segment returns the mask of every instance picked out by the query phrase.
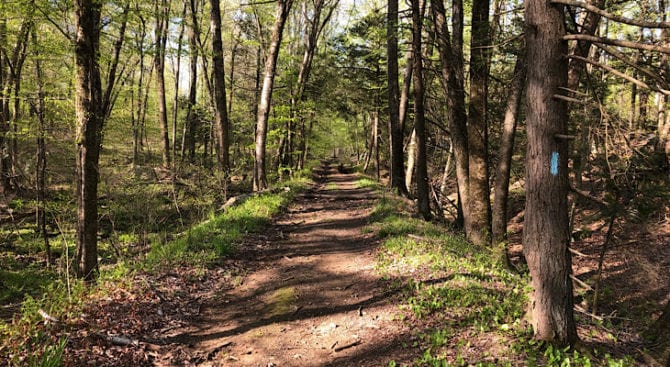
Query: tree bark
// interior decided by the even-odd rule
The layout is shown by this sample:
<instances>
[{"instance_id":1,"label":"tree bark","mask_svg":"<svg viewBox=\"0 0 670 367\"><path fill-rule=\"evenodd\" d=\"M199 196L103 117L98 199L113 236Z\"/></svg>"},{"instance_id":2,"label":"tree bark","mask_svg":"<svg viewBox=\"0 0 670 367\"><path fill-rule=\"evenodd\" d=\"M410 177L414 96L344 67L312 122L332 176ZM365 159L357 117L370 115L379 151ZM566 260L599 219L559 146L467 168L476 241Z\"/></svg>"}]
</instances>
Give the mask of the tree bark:
<instances>
[{"instance_id":1,"label":"tree bark","mask_svg":"<svg viewBox=\"0 0 670 367\"><path fill-rule=\"evenodd\" d=\"M197 16L197 10L195 1L190 1L190 12L192 23L189 29L189 42L190 72L189 91L187 108L183 131L181 150L182 160L186 159L188 149L189 162L194 164L195 158L195 149L196 129L194 121L193 110L196 104L197 100L198 61L198 45L196 32Z\"/></svg>"},{"instance_id":2,"label":"tree bark","mask_svg":"<svg viewBox=\"0 0 670 367\"><path fill-rule=\"evenodd\" d=\"M466 229L467 239L478 245L486 245L490 244L491 228L491 215L488 160L488 134L487 103L488 81L488 47L490 43L489 36L489 0L473 0L470 69L470 94L468 120L467 126L469 170L469 205L470 227Z\"/></svg>"},{"instance_id":3,"label":"tree bark","mask_svg":"<svg viewBox=\"0 0 670 367\"><path fill-rule=\"evenodd\" d=\"M21 70L27 47L27 42L32 24L32 17L26 17L22 22L17 37L16 42L11 53L9 53L3 48L0 49L0 194L12 188L12 179L14 167L14 153L16 149L12 149L16 142L12 137L10 133L12 125L16 128L16 122L19 110L16 104L21 102L18 96L21 81L20 78ZM7 45L7 34L6 21L4 18L0 20L0 45ZM12 88L14 88L14 117L12 118L10 107Z\"/></svg>"},{"instance_id":4,"label":"tree bark","mask_svg":"<svg viewBox=\"0 0 670 367\"><path fill-rule=\"evenodd\" d=\"M567 199L568 183L568 145L566 140L557 138L555 134L567 134L567 103L552 96L567 83L567 66L564 56L567 52L567 44L561 39L565 33L563 7L549 5L545 0L530 0L525 3L527 55L528 69L526 105L526 113L528 144L527 149L526 206L523 238L524 252L529 267L532 289L528 311L535 338L562 345L572 344L578 339L573 314L573 301L571 275L571 257L568 249L569 233Z\"/></svg>"},{"instance_id":5,"label":"tree bark","mask_svg":"<svg viewBox=\"0 0 670 367\"><path fill-rule=\"evenodd\" d=\"M177 44L177 49L175 67L174 93L172 117L172 154L171 159L175 167L176 172L177 146L177 132L179 105L179 92L181 69L181 59L183 48L182 43L186 26L185 21L181 22ZM188 7L188 3L184 1L184 6L181 17L185 20L186 18Z\"/></svg>"},{"instance_id":6,"label":"tree bark","mask_svg":"<svg viewBox=\"0 0 670 367\"><path fill-rule=\"evenodd\" d=\"M226 101L225 80L223 51L221 33L221 18L219 0L210 0L211 12L211 31L213 35L212 39L213 59L214 98L215 102L215 129L218 164L220 170L227 174L229 167L229 125Z\"/></svg>"},{"instance_id":7,"label":"tree bark","mask_svg":"<svg viewBox=\"0 0 670 367\"><path fill-rule=\"evenodd\" d=\"M36 165L35 170L37 211L36 218L37 232L43 239L45 247L47 267L49 267L53 259L46 223L46 169L47 165L46 152L46 123L44 115L45 111L45 99L43 91L43 73L42 73L37 33L33 27L32 34L32 40L34 48L34 61L35 79L37 90L37 100L34 107L38 122Z\"/></svg>"},{"instance_id":8,"label":"tree bark","mask_svg":"<svg viewBox=\"0 0 670 367\"><path fill-rule=\"evenodd\" d=\"M462 48L462 35L454 35L452 39L449 34L443 1L433 1L432 9L437 31L437 42L441 66L441 84L447 97L448 124L454 149L454 159L458 190L459 204L465 229L470 228L469 201L468 189L469 185L469 169L467 127L467 117L465 105ZM454 29L462 31L462 21L456 21L458 13L462 15L462 9L458 10L456 4L462 6L461 1L456 1L454 8Z\"/></svg>"},{"instance_id":9,"label":"tree bark","mask_svg":"<svg viewBox=\"0 0 670 367\"><path fill-rule=\"evenodd\" d=\"M407 148L407 165L405 175L405 185L409 192L413 191L412 190L413 181L415 168L417 151L417 144L416 129L412 129L409 142Z\"/></svg>"},{"instance_id":10,"label":"tree bark","mask_svg":"<svg viewBox=\"0 0 670 367\"><path fill-rule=\"evenodd\" d=\"M422 53L422 29L423 17L420 8L419 0L411 0L412 14L412 47L414 52L413 63L413 71L414 101L415 105L414 112L414 124L416 132L417 142L417 157L416 174L417 188L418 210L425 220L430 220L432 216L430 209L430 194L427 167L427 141L425 123L424 98L424 79Z\"/></svg>"},{"instance_id":11,"label":"tree bark","mask_svg":"<svg viewBox=\"0 0 670 367\"><path fill-rule=\"evenodd\" d=\"M525 56L519 55L517 58L509 93L507 100L500 141L500 148L498 154L498 163L496 171L493 206L492 211L492 226L493 244L496 245L505 241L507 228L507 209L511 166L517 122L523 89L525 85L526 73ZM502 259L507 263L507 255Z\"/></svg>"},{"instance_id":12,"label":"tree bark","mask_svg":"<svg viewBox=\"0 0 670 367\"><path fill-rule=\"evenodd\" d=\"M136 34L135 39L135 45L139 53L139 74L137 88L136 113L136 117L132 120L133 144L133 166L137 165L139 162L139 154L142 142L141 139L141 134L142 120L145 113L144 92L145 64L145 48L144 44L146 37L146 23L143 17L139 15L140 29Z\"/></svg>"},{"instance_id":13,"label":"tree bark","mask_svg":"<svg viewBox=\"0 0 670 367\"><path fill-rule=\"evenodd\" d=\"M258 105L257 116L255 144L255 153L253 183L253 190L258 191L266 189L268 185L266 174L266 141L268 129L268 121L271 103L272 92L276 68L284 26L293 2L293 0L278 0L270 46L264 69L264 75L263 84Z\"/></svg>"},{"instance_id":14,"label":"tree bark","mask_svg":"<svg viewBox=\"0 0 670 367\"><path fill-rule=\"evenodd\" d=\"M170 143L168 129L168 122L164 71L165 67L165 54L167 39L168 28L169 6L167 0L155 0L155 5L156 27L155 31L156 53L154 59L154 66L156 73L156 83L158 102L158 118L161 131L162 151L162 160L164 168L170 168Z\"/></svg>"},{"instance_id":15,"label":"tree bark","mask_svg":"<svg viewBox=\"0 0 670 367\"><path fill-rule=\"evenodd\" d=\"M403 140L403 135L402 126L400 120L400 109L399 105L400 93L398 77L398 4L398 0L388 0L387 23L387 59L388 95L389 117L390 145L391 165L390 174L391 188L401 195L407 196L408 191L402 176L404 169Z\"/></svg>"},{"instance_id":16,"label":"tree bark","mask_svg":"<svg viewBox=\"0 0 670 367\"><path fill-rule=\"evenodd\" d=\"M300 130L300 138L298 145L301 152L295 165L296 169L302 169L307 158L308 146L312 122L309 123L309 127L306 126L305 117L302 113L298 113L295 103L305 101L307 96L305 92L311 75L313 59L317 48L318 40L325 26L329 21L337 5L337 2L327 4L325 0L316 0L314 3L314 12L311 20L306 17L307 21L310 26L305 38L305 47L297 81L297 93L292 100L293 104L292 108L298 117ZM322 18L321 13L328 6L326 15Z\"/></svg>"},{"instance_id":17,"label":"tree bark","mask_svg":"<svg viewBox=\"0 0 670 367\"><path fill-rule=\"evenodd\" d=\"M102 90L100 72L98 61L99 51L101 2L93 0L75 0L75 58L76 76L75 80L76 90L75 107L77 127L77 158L76 162L77 180L76 179L78 217L77 226L77 241L76 262L77 276L89 281L94 280L98 272L97 249L97 230L98 226L97 207L98 168L103 111Z\"/></svg>"}]
</instances>

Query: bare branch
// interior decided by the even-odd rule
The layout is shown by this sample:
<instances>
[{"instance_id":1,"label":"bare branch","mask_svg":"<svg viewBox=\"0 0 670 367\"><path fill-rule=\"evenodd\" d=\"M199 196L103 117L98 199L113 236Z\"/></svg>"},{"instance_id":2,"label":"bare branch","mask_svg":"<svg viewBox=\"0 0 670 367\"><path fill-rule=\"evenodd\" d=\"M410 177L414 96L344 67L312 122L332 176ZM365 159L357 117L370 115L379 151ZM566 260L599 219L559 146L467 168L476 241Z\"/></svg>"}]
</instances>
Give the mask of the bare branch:
<instances>
[{"instance_id":1,"label":"bare branch","mask_svg":"<svg viewBox=\"0 0 670 367\"><path fill-rule=\"evenodd\" d=\"M632 77L611 67L597 62L587 58L582 57L575 55L569 55L566 57L570 58L585 62L603 69L615 75L636 85L642 88L652 90L666 95L670 95L670 90L663 89L653 85L650 85L642 81Z\"/></svg>"},{"instance_id":2,"label":"bare branch","mask_svg":"<svg viewBox=\"0 0 670 367\"><path fill-rule=\"evenodd\" d=\"M670 22L653 22L623 17L610 13L596 6L577 0L551 0L550 2L554 4L560 4L579 7L588 11L617 22L640 27L645 28L662 28L666 29L670 28Z\"/></svg>"},{"instance_id":3,"label":"bare branch","mask_svg":"<svg viewBox=\"0 0 670 367\"><path fill-rule=\"evenodd\" d=\"M668 88L668 83L663 77L656 73L639 65L632 60L624 54L620 52L613 48L600 44L596 44L594 45L607 53L623 62L629 66L634 68L638 71L655 80L664 88Z\"/></svg>"},{"instance_id":4,"label":"bare branch","mask_svg":"<svg viewBox=\"0 0 670 367\"><path fill-rule=\"evenodd\" d=\"M648 44L629 41L612 39L588 35L582 34L568 34L562 37L565 40L574 40L589 41L594 43L607 44L622 47L642 50L659 52L661 53L670 54L670 47L666 47L658 45Z\"/></svg>"}]
</instances>

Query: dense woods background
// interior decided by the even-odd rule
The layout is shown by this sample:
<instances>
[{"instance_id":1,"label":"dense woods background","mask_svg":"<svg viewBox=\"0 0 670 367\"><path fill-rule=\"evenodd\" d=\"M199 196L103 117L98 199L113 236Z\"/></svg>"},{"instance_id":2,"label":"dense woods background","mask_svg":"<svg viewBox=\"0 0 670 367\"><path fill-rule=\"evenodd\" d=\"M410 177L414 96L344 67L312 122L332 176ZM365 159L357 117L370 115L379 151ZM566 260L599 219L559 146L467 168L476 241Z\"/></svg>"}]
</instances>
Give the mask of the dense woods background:
<instances>
[{"instance_id":1,"label":"dense woods background","mask_svg":"<svg viewBox=\"0 0 670 367\"><path fill-rule=\"evenodd\" d=\"M589 318L612 312L634 320L636 331L667 347L670 175L670 62L670 5L664 1L487 0L409 1L279 0L275 2L87 0L66 1L6 0L0 6L0 297L3 334L10 335L24 297L39 298L65 283L71 297L71 275L93 283L102 274L142 263L211 216L230 198L254 191L264 192L286 180L307 176L319 160L328 159L376 178L400 195L414 199L420 217L449 225L443 230L463 234L473 246L491 249L489 255L512 272L529 273L531 288L528 316L535 338L562 346L578 341L573 306ZM572 269L589 266L588 274L578 279ZM634 270L617 278L626 266ZM651 358L668 358L663 351ZM198 253L197 245L183 251Z\"/></svg>"}]
</instances>

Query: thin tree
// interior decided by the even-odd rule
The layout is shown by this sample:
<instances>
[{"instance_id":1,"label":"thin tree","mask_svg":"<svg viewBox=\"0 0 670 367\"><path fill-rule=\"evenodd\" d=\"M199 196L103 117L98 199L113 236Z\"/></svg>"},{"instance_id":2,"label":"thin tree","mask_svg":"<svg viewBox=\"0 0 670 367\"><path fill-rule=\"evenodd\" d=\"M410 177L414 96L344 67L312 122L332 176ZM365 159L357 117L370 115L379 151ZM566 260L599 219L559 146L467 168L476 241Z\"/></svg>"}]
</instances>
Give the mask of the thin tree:
<instances>
[{"instance_id":1,"label":"thin tree","mask_svg":"<svg viewBox=\"0 0 670 367\"><path fill-rule=\"evenodd\" d=\"M168 121L166 97L165 75L165 54L167 42L169 16L170 12L169 2L166 0L155 0L154 7L154 11L156 20L155 29L155 37L156 49L154 59L154 66L156 73L156 83L158 103L158 118L161 131L162 151L162 161L165 168L170 168L170 143L168 129Z\"/></svg>"},{"instance_id":2,"label":"thin tree","mask_svg":"<svg viewBox=\"0 0 670 367\"><path fill-rule=\"evenodd\" d=\"M519 55L517 58L507 100L500 141L500 147L498 153L498 164L496 168L496 173L494 191L494 198L492 210L492 228L493 244L498 245L506 240L507 224L507 210L511 165L518 118L523 90L525 85L526 73L525 56ZM505 264L509 262L506 251L504 251L502 259Z\"/></svg>"},{"instance_id":3,"label":"thin tree","mask_svg":"<svg viewBox=\"0 0 670 367\"><path fill-rule=\"evenodd\" d=\"M50 266L52 259L52 253L46 223L46 169L47 165L46 142L45 100L43 88L43 78L37 33L34 25L31 33L33 48L35 78L37 93L37 100L33 107L37 118L38 128L36 143L37 143L37 148L35 174L37 196L36 194L37 208L36 221L38 234L42 236L45 246L47 266Z\"/></svg>"},{"instance_id":4,"label":"thin tree","mask_svg":"<svg viewBox=\"0 0 670 367\"><path fill-rule=\"evenodd\" d=\"M114 44L113 56L108 68L107 83L103 92L99 62L100 46L101 2L94 0L76 0L75 5L75 84L76 88L75 107L77 129L76 140L77 146L76 169L77 211L78 215L77 226L77 241L76 262L77 276L89 281L94 280L98 273L97 250L98 211L97 206L97 193L99 174L99 159L102 142L102 130L106 119L111 113L115 99L113 91L117 80L117 67L125 37L125 29L128 11L128 4L124 9L118 38Z\"/></svg>"},{"instance_id":5,"label":"thin tree","mask_svg":"<svg viewBox=\"0 0 670 367\"><path fill-rule=\"evenodd\" d=\"M395 190L402 195L407 195L408 191L402 176L404 169L403 140L403 136L402 125L400 121L400 108L399 104L400 92L398 76L398 0L388 0L387 21L387 66L388 88L389 124L391 153L391 188Z\"/></svg>"},{"instance_id":6,"label":"thin tree","mask_svg":"<svg viewBox=\"0 0 670 367\"><path fill-rule=\"evenodd\" d=\"M97 249L97 230L98 226L97 203L98 167L103 120L101 76L98 62L99 52L101 2L94 0L75 0L75 63L76 73L75 82L76 88L75 107L77 127L77 154L76 165L77 177L76 182L78 214L76 263L77 275L89 281L94 280L98 272Z\"/></svg>"},{"instance_id":7,"label":"thin tree","mask_svg":"<svg viewBox=\"0 0 670 367\"><path fill-rule=\"evenodd\" d=\"M213 69L213 81L215 113L215 126L214 130L216 140L217 158L219 169L224 172L227 172L229 168L229 124L226 101L225 78L223 51L221 32L221 18L219 0L210 0L211 14L212 49L213 51L212 59Z\"/></svg>"},{"instance_id":8,"label":"thin tree","mask_svg":"<svg viewBox=\"0 0 670 367\"><path fill-rule=\"evenodd\" d=\"M419 0L411 0L412 12L412 47L414 52L413 63L414 111L414 124L416 132L417 142L417 163L416 167L418 210L421 215L427 220L431 219L428 175L427 168L427 148L424 105L424 85L423 60L421 52L422 48L422 39L421 39L423 18L420 8Z\"/></svg>"},{"instance_id":9,"label":"thin tree","mask_svg":"<svg viewBox=\"0 0 670 367\"><path fill-rule=\"evenodd\" d=\"M441 83L442 87L445 91L448 117L448 126L451 133L451 139L454 150L454 159L457 182L460 212L465 230L470 228L469 203L468 189L469 185L469 167L467 129L467 115L465 101L462 49L463 42L462 37L462 2L454 1L454 11L452 17L454 35L450 37L443 1L435 0L432 4L432 10L435 23L437 44L440 57Z\"/></svg>"},{"instance_id":10,"label":"thin tree","mask_svg":"<svg viewBox=\"0 0 670 367\"><path fill-rule=\"evenodd\" d=\"M470 227L466 229L466 234L469 240L476 244L490 244L491 228L491 215L488 160L488 129L487 112L489 43L489 0L474 0L472 8L472 30L470 52L470 94L467 130L469 167L468 184Z\"/></svg>"},{"instance_id":11,"label":"thin tree","mask_svg":"<svg viewBox=\"0 0 670 367\"><path fill-rule=\"evenodd\" d=\"M564 32L564 6L552 5L543 0L530 0L525 2L526 34L528 69L526 101L527 144L526 167L526 204L523 237L523 246L531 277L532 292L530 297L529 318L533 327L535 338L563 345L572 344L577 340L573 311L573 300L571 274L571 258L568 250L569 232L567 201L568 185L568 141L560 137L567 131L567 103L553 96L567 84L567 43L563 41Z\"/></svg>"},{"instance_id":12,"label":"thin tree","mask_svg":"<svg viewBox=\"0 0 670 367\"><path fill-rule=\"evenodd\" d=\"M293 0L278 0L276 8L275 19L269 49L264 68L264 72L263 83L258 104L255 143L255 154L253 178L253 190L258 191L266 189L268 185L266 174L266 142L268 126L268 121L277 61L280 49L284 26L293 2Z\"/></svg>"}]
</instances>

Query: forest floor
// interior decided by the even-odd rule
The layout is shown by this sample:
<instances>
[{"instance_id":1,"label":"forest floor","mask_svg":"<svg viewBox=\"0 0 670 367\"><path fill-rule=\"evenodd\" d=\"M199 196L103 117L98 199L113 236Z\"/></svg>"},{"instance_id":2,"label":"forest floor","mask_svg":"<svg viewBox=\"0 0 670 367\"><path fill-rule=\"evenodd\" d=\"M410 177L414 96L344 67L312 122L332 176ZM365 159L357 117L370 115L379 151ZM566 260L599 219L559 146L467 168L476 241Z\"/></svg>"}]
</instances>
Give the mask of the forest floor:
<instances>
[{"instance_id":1,"label":"forest floor","mask_svg":"<svg viewBox=\"0 0 670 367\"><path fill-rule=\"evenodd\" d=\"M371 366L387 365L389 360L411 360L414 354L405 352L399 341L409 339L410 331L395 317L399 310L394 303L395 294L375 271L375 250L377 242L373 233L364 233L376 196L374 189L357 187L358 175L338 173L336 169L326 166L315 172L318 182L314 187L298 197L282 215L263 233L248 236L230 261L236 261L245 272L236 285L223 278L212 290L213 294L204 304L200 317L173 338L181 345L187 345L184 354L206 356L198 365L209 366Z\"/></svg>"},{"instance_id":2,"label":"forest floor","mask_svg":"<svg viewBox=\"0 0 670 367\"><path fill-rule=\"evenodd\" d=\"M361 175L343 173L326 164L314 171L312 184L267 224L240 237L231 253L208 260L207 265L177 261L146 270L141 266L131 272L121 265L117 276L108 273L81 304L61 307L58 321L50 320L40 307L51 313L58 308L26 301L22 310L33 317L6 330L16 345L30 339L30 345L45 345L42 357L59 354L51 346L62 346L64 366L385 366L416 365L539 366L543 365L608 366L656 365L670 354L670 341L666 336L651 344L641 335L658 316L670 293L668 211L656 225L640 230L623 221L615 227L615 245L608 250L601 282L598 315L590 315L593 290L576 288L578 332L582 343L577 352L537 346L523 325L525 277L494 265L489 249L474 247L442 226L413 217L413 204L367 184ZM574 243L574 275L586 289L593 285L607 227L603 218L590 224L593 234ZM34 365L32 347L5 349L0 342L0 365ZM520 247L521 224L511 220L510 252L515 266L523 268ZM210 226L209 231L226 233L227 228ZM230 220L248 221L247 213ZM198 241L188 235L186 239L198 247Z\"/></svg>"}]
</instances>

